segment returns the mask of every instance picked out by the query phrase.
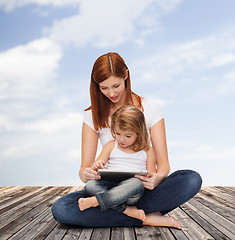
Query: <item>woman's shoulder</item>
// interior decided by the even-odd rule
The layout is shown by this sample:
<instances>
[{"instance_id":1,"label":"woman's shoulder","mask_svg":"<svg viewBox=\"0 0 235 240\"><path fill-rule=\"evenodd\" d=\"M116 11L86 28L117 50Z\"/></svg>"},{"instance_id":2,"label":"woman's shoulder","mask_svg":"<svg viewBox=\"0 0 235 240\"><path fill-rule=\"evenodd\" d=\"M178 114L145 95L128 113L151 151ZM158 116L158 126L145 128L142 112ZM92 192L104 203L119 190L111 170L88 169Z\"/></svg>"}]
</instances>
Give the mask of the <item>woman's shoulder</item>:
<instances>
[{"instance_id":1,"label":"woman's shoulder","mask_svg":"<svg viewBox=\"0 0 235 240\"><path fill-rule=\"evenodd\" d=\"M151 107L160 108L160 104L159 103L156 99L150 98L142 98L142 103L143 107Z\"/></svg>"},{"instance_id":2,"label":"woman's shoulder","mask_svg":"<svg viewBox=\"0 0 235 240\"><path fill-rule=\"evenodd\" d=\"M153 125L159 121L164 117L159 103L155 99L143 98L142 103L143 108L145 117L146 119L147 127L150 129Z\"/></svg>"},{"instance_id":3,"label":"woman's shoulder","mask_svg":"<svg viewBox=\"0 0 235 240\"><path fill-rule=\"evenodd\" d=\"M94 127L92 115L92 111L90 110L86 110L84 111L84 115L83 122L85 123L94 130L96 131Z\"/></svg>"}]
</instances>

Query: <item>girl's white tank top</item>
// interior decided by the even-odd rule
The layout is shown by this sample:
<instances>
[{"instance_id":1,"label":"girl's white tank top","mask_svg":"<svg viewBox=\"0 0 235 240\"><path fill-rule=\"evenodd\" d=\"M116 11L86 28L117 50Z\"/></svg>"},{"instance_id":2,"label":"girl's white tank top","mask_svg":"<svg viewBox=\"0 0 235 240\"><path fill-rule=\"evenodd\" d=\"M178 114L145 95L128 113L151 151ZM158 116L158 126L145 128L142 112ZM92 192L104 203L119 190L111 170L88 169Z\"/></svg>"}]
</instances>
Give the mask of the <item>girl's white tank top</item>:
<instances>
[{"instance_id":1,"label":"girl's white tank top","mask_svg":"<svg viewBox=\"0 0 235 240\"><path fill-rule=\"evenodd\" d=\"M124 152L119 149L118 148L118 143L119 142L115 141L115 146L113 150L110 155L109 159L106 165L105 166L106 169L113 170L125 170L134 171L138 170L139 171L146 170L147 153L143 150L133 153L129 154Z\"/></svg>"}]
</instances>

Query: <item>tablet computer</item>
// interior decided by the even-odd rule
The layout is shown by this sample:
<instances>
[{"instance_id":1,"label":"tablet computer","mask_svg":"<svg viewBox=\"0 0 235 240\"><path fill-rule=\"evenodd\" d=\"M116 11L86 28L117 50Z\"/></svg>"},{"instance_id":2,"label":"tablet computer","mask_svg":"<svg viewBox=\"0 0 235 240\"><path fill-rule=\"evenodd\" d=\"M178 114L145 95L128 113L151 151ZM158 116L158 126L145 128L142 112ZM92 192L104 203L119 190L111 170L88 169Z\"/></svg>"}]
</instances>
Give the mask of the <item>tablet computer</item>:
<instances>
[{"instance_id":1,"label":"tablet computer","mask_svg":"<svg viewBox=\"0 0 235 240\"><path fill-rule=\"evenodd\" d=\"M141 171L135 171L117 170L99 169L98 168L98 173L101 177L102 180L109 181L119 182L125 180L129 178L134 177L134 175L139 175L146 176L148 172L147 170Z\"/></svg>"}]
</instances>

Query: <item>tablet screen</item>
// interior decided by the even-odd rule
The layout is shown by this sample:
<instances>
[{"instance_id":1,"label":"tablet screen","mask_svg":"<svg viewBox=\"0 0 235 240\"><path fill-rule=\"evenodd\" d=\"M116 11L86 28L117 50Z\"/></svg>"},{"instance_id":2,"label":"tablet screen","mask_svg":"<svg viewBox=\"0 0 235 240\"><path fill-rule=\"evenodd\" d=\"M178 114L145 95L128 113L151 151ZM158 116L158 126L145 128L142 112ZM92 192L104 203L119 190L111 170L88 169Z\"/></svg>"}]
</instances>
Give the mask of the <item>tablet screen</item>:
<instances>
[{"instance_id":1,"label":"tablet screen","mask_svg":"<svg viewBox=\"0 0 235 240\"><path fill-rule=\"evenodd\" d=\"M98 169L98 174L100 174L102 180L106 181L110 181L119 182L125 180L129 178L134 177L134 175L141 175L146 176L148 172L147 170L143 171L118 171L103 169Z\"/></svg>"}]
</instances>

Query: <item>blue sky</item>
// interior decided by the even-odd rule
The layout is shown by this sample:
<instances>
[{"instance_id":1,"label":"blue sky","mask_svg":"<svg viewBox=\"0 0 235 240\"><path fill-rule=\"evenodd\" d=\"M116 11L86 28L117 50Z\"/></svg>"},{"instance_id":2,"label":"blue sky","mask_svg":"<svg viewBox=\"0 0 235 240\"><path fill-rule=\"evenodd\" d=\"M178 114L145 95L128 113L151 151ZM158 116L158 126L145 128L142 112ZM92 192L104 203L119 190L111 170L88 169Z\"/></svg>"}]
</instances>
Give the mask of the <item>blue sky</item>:
<instances>
[{"instance_id":1,"label":"blue sky","mask_svg":"<svg viewBox=\"0 0 235 240\"><path fill-rule=\"evenodd\" d=\"M235 17L234 12L235 2L231 0L224 1L212 0L185 1L181 0L147 0L143 1L125 0L116 1L104 0L0 0L0 185L81 185L78 175L80 163L81 129L84 109L89 106L89 84L92 65L97 57L110 51L118 52L125 60L130 70L133 90L140 95L158 100L161 105L165 118L169 156L172 172L178 169L194 169L202 175L204 186L221 185L235 185L234 171L235 167L235 112L234 108L235 96Z\"/></svg>"}]
</instances>

